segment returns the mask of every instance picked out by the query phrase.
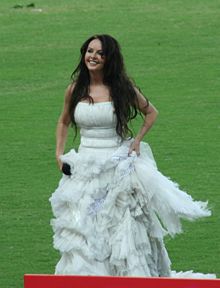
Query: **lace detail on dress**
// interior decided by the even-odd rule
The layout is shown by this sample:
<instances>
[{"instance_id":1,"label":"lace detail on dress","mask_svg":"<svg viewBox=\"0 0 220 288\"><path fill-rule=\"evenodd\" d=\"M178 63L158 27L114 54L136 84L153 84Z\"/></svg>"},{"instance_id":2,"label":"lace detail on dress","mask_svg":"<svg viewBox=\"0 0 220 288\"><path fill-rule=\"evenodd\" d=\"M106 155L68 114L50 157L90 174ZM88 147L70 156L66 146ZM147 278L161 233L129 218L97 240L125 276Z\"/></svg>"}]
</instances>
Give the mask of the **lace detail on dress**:
<instances>
[{"instance_id":1,"label":"lace detail on dress","mask_svg":"<svg viewBox=\"0 0 220 288\"><path fill-rule=\"evenodd\" d=\"M104 202L107 194L103 197L98 199L95 199L93 203L92 202L88 208L88 214L92 216L96 215L103 207Z\"/></svg>"}]
</instances>

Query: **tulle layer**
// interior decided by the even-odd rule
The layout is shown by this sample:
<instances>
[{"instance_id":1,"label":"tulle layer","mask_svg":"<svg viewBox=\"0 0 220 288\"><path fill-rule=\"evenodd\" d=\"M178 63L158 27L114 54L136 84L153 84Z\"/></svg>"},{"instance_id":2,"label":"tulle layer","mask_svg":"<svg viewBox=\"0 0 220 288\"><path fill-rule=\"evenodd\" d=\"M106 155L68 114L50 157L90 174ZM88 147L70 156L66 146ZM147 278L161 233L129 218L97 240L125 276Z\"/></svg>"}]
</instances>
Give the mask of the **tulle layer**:
<instances>
[{"instance_id":1,"label":"tulle layer","mask_svg":"<svg viewBox=\"0 0 220 288\"><path fill-rule=\"evenodd\" d=\"M56 267L56 274L105 275L132 276L170 276L175 277L175 273L170 271L170 261L163 242L164 236L168 234L172 236L181 232L180 218L191 220L211 215L206 202L195 201L185 192L180 190L178 185L160 173L157 168L149 146L145 143L141 143L141 155L137 157L134 153L128 157L129 141L125 141L119 148L106 150L98 149L87 149L86 153L82 148L78 153L73 150L62 156L61 160L71 166L72 176L63 176L56 191L52 195L50 199L55 218L51 222L54 232L54 247L60 251L62 256ZM182 277L191 275L182 273Z\"/></svg>"}]
</instances>

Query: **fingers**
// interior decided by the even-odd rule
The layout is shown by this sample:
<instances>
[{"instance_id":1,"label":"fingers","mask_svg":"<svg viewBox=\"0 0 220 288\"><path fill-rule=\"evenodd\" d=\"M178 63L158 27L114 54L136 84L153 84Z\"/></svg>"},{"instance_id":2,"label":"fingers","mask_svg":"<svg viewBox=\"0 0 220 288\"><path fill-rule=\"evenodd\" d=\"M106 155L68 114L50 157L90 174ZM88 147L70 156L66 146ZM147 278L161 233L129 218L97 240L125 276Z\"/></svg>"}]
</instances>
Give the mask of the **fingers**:
<instances>
[{"instance_id":1,"label":"fingers","mask_svg":"<svg viewBox=\"0 0 220 288\"><path fill-rule=\"evenodd\" d=\"M131 156L134 152L138 157L140 154L140 149L139 145L134 145L132 144L129 149L128 156Z\"/></svg>"},{"instance_id":2,"label":"fingers","mask_svg":"<svg viewBox=\"0 0 220 288\"><path fill-rule=\"evenodd\" d=\"M129 148L128 155L130 156L133 151L133 149L131 148Z\"/></svg>"},{"instance_id":3,"label":"fingers","mask_svg":"<svg viewBox=\"0 0 220 288\"><path fill-rule=\"evenodd\" d=\"M62 168L63 164L60 159L57 159L57 164L60 171L62 171Z\"/></svg>"},{"instance_id":4,"label":"fingers","mask_svg":"<svg viewBox=\"0 0 220 288\"><path fill-rule=\"evenodd\" d=\"M139 156L140 154L140 152L134 150L129 153L128 152L128 156Z\"/></svg>"},{"instance_id":5,"label":"fingers","mask_svg":"<svg viewBox=\"0 0 220 288\"><path fill-rule=\"evenodd\" d=\"M140 151L139 150L137 151L134 150L133 152L138 156L140 155Z\"/></svg>"}]
</instances>

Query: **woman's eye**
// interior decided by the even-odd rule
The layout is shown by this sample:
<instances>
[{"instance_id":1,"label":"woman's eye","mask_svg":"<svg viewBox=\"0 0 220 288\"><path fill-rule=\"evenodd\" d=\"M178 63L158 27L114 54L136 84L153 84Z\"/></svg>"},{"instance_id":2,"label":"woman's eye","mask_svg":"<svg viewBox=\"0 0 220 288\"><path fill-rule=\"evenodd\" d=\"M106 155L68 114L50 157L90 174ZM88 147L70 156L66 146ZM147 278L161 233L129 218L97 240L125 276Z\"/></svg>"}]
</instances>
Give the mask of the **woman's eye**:
<instances>
[{"instance_id":1,"label":"woman's eye","mask_svg":"<svg viewBox=\"0 0 220 288\"><path fill-rule=\"evenodd\" d=\"M100 52L97 53L102 57L104 57L104 52L100 51Z\"/></svg>"},{"instance_id":2,"label":"woman's eye","mask_svg":"<svg viewBox=\"0 0 220 288\"><path fill-rule=\"evenodd\" d=\"M97 51L96 53L102 57L104 57L104 52L102 51ZM91 49L91 48L87 50L87 53L93 53L94 52L93 49Z\"/></svg>"}]
</instances>

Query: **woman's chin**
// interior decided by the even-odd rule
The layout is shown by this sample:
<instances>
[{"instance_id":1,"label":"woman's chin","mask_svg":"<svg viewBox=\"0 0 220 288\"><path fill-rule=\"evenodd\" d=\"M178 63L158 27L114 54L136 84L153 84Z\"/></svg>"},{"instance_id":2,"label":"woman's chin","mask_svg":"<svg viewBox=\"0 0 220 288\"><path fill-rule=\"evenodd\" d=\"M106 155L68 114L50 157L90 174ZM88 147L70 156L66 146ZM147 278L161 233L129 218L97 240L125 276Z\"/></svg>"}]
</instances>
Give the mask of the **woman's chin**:
<instances>
[{"instance_id":1,"label":"woman's chin","mask_svg":"<svg viewBox=\"0 0 220 288\"><path fill-rule=\"evenodd\" d=\"M100 72L104 69L98 67L87 67L89 72Z\"/></svg>"}]
</instances>

